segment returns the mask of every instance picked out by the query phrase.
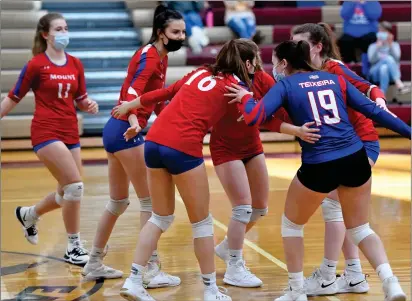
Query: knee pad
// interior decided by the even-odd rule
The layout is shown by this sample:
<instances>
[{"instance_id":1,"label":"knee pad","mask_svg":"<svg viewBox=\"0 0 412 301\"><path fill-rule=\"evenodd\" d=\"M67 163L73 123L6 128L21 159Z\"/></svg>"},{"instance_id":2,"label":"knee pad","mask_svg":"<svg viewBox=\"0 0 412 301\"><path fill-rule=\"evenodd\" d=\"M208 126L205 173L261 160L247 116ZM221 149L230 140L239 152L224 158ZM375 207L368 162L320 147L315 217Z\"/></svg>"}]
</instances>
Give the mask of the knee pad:
<instances>
[{"instance_id":1,"label":"knee pad","mask_svg":"<svg viewBox=\"0 0 412 301\"><path fill-rule=\"evenodd\" d=\"M84 187L84 186L83 182L75 182L77 183L72 183L65 186L63 188L64 193L63 198L64 200L73 201L80 201L83 195Z\"/></svg>"},{"instance_id":2,"label":"knee pad","mask_svg":"<svg viewBox=\"0 0 412 301\"><path fill-rule=\"evenodd\" d=\"M199 222L195 223L192 224L193 238L196 238L209 237L214 235L213 220L212 216L210 213L209 216L203 220Z\"/></svg>"},{"instance_id":3,"label":"knee pad","mask_svg":"<svg viewBox=\"0 0 412 301\"><path fill-rule=\"evenodd\" d=\"M268 208L260 209L256 208L252 208L252 213L251 217L250 222L256 222L261 218L264 216L266 216L268 212Z\"/></svg>"},{"instance_id":4,"label":"knee pad","mask_svg":"<svg viewBox=\"0 0 412 301\"><path fill-rule=\"evenodd\" d=\"M367 223L365 224L351 229L347 229L347 231L349 234L353 243L357 246L358 246L361 241L370 235L374 234L375 232L370 228L369 223Z\"/></svg>"},{"instance_id":5,"label":"knee pad","mask_svg":"<svg viewBox=\"0 0 412 301\"><path fill-rule=\"evenodd\" d=\"M152 212L152 202L150 197L145 197L147 198L139 198L140 204L140 211L143 212Z\"/></svg>"},{"instance_id":6,"label":"knee pad","mask_svg":"<svg viewBox=\"0 0 412 301\"><path fill-rule=\"evenodd\" d=\"M127 198L120 200L112 200L112 199L107 203L106 208L110 213L116 216L119 216L123 214L126 210L130 203L129 199Z\"/></svg>"},{"instance_id":7,"label":"knee pad","mask_svg":"<svg viewBox=\"0 0 412 301\"><path fill-rule=\"evenodd\" d=\"M59 204L57 205L62 206L63 196L59 195L59 194L57 191L55 194L55 200L56 204Z\"/></svg>"},{"instance_id":8,"label":"knee pad","mask_svg":"<svg viewBox=\"0 0 412 301\"><path fill-rule=\"evenodd\" d=\"M252 209L251 205L241 205L234 207L232 210L232 219L236 221L238 221L245 224L248 224L250 221L252 213Z\"/></svg>"},{"instance_id":9,"label":"knee pad","mask_svg":"<svg viewBox=\"0 0 412 301\"><path fill-rule=\"evenodd\" d=\"M303 237L304 235L304 233L303 228L304 230L304 225L298 225L292 222L283 214L282 216L282 220L281 231L282 237Z\"/></svg>"},{"instance_id":10,"label":"knee pad","mask_svg":"<svg viewBox=\"0 0 412 301\"><path fill-rule=\"evenodd\" d=\"M149 222L150 222L158 227L164 232L168 229L173 222L174 220L174 215L162 216L152 213L152 215L148 221Z\"/></svg>"},{"instance_id":11,"label":"knee pad","mask_svg":"<svg viewBox=\"0 0 412 301\"><path fill-rule=\"evenodd\" d=\"M325 222L343 222L343 216L341 206L339 201L334 200L327 198L325 198L321 205L322 209L323 217Z\"/></svg>"}]
</instances>

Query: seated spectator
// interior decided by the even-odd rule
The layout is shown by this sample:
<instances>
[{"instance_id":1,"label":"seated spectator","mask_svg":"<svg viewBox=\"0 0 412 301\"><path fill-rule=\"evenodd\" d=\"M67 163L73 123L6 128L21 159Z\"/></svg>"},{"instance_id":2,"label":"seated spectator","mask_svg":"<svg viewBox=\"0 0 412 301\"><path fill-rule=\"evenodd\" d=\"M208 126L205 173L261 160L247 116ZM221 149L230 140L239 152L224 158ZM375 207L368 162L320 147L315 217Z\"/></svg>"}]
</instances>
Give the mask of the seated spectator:
<instances>
[{"instance_id":1,"label":"seated spectator","mask_svg":"<svg viewBox=\"0 0 412 301\"><path fill-rule=\"evenodd\" d=\"M386 93L388 89L390 82L394 82L397 87L400 94L408 93L410 91L410 87L405 86L400 77L400 64L401 52L399 43L394 40L394 36L392 33L392 27L391 23L385 21L380 24L378 33L377 34L377 41L369 46L368 53L368 58L371 65L369 74L371 81L379 84L381 90Z\"/></svg>"},{"instance_id":2,"label":"seated spectator","mask_svg":"<svg viewBox=\"0 0 412 301\"><path fill-rule=\"evenodd\" d=\"M186 33L188 38L188 42L191 49L194 53L198 54L202 52L202 48L207 46L210 42L208 37L205 31L204 26L200 12L204 9L208 2L201 0L199 1L167 1L163 2L170 8L178 11L183 15L186 25Z\"/></svg>"},{"instance_id":3,"label":"seated spectator","mask_svg":"<svg viewBox=\"0 0 412 301\"><path fill-rule=\"evenodd\" d=\"M241 38L252 39L255 43L259 44L262 42L262 38L259 32L256 31L256 20L255 15L252 9L255 1L224 1L225 7L226 7L225 14L225 24L234 32L237 37Z\"/></svg>"},{"instance_id":4,"label":"seated spectator","mask_svg":"<svg viewBox=\"0 0 412 301\"><path fill-rule=\"evenodd\" d=\"M345 1L342 5L340 14L344 21L343 26L343 34L339 41L339 46L342 57L345 63L357 62L356 54L356 50L360 49L363 55L362 62L367 64L367 55L366 55L369 45L376 41L376 33L378 30L378 21L382 13L382 9L380 3L377 1L369 1L360 0L356 1Z\"/></svg>"}]
</instances>

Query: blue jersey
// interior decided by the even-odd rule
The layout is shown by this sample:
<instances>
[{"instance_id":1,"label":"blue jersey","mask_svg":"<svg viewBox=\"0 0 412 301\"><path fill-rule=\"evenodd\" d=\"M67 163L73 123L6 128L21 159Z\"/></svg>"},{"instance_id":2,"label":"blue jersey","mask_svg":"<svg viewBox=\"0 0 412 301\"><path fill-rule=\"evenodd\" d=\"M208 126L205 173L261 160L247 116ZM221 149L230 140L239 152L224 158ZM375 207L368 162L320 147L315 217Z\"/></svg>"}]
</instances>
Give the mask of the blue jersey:
<instances>
[{"instance_id":1,"label":"blue jersey","mask_svg":"<svg viewBox=\"0 0 412 301\"><path fill-rule=\"evenodd\" d=\"M347 156L361 149L363 145L349 120L347 109L347 105L386 127L410 139L412 129L394 115L382 109L360 92L342 76L320 71L298 73L287 77L273 86L261 101L257 102L249 96L243 98L239 108L243 114L246 123L250 125L261 124L268 120L282 106L286 109L294 125L301 126L305 123L315 121L316 125L320 130L321 139L317 143L312 144L299 140L302 150L302 162L310 164L326 162Z\"/></svg>"}]
</instances>

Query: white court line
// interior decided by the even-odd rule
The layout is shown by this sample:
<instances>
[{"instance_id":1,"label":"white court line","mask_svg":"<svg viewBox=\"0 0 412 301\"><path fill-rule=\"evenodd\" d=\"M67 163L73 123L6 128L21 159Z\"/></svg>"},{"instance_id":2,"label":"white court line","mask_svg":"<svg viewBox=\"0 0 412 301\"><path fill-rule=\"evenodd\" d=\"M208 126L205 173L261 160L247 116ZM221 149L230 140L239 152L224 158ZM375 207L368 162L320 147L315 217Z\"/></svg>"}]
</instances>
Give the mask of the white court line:
<instances>
[{"instance_id":1,"label":"white court line","mask_svg":"<svg viewBox=\"0 0 412 301\"><path fill-rule=\"evenodd\" d=\"M286 264L281 261L269 253L264 250L254 243L249 240L245 238L243 243L255 251L275 264L282 269L287 272L287 268ZM214 218L213 219L213 224L222 230L226 232L228 230L227 226ZM331 301L339 301L341 300L333 296L324 296ZM178 195L176 195L176 200L180 202L180 203L184 205L182 198Z\"/></svg>"}]
</instances>

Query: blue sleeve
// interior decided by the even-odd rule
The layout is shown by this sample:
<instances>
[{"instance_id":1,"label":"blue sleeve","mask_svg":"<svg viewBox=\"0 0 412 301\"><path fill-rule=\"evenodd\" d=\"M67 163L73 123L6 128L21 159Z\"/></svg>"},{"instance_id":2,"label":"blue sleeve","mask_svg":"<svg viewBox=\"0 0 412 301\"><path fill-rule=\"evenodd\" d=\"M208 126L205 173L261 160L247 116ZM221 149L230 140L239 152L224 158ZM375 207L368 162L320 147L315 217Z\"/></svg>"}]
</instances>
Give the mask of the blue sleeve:
<instances>
[{"instance_id":1,"label":"blue sleeve","mask_svg":"<svg viewBox=\"0 0 412 301\"><path fill-rule=\"evenodd\" d=\"M353 1L344 1L344 2L342 5L340 14L341 16L344 20L348 20L351 19L354 13L356 6L357 3Z\"/></svg>"},{"instance_id":2,"label":"blue sleeve","mask_svg":"<svg viewBox=\"0 0 412 301\"><path fill-rule=\"evenodd\" d=\"M359 91L352 85L346 80L347 90L347 104L355 110L360 112L368 118L380 124L385 127L394 131L406 138L411 139L411 127L394 115L386 111L379 107L376 103L372 101Z\"/></svg>"},{"instance_id":3,"label":"blue sleeve","mask_svg":"<svg viewBox=\"0 0 412 301\"><path fill-rule=\"evenodd\" d=\"M363 7L365 15L369 21L377 21L381 16L382 12L382 8L379 2L377 1L365 1L365 4L364 2Z\"/></svg>"},{"instance_id":4,"label":"blue sleeve","mask_svg":"<svg viewBox=\"0 0 412 301\"><path fill-rule=\"evenodd\" d=\"M244 97L241 104L238 106L244 117L245 123L251 126L263 124L266 120L270 119L275 112L281 107L286 99L287 92L286 87L282 80L275 85L271 88L261 101L257 102L252 98L248 98Z\"/></svg>"}]
</instances>

